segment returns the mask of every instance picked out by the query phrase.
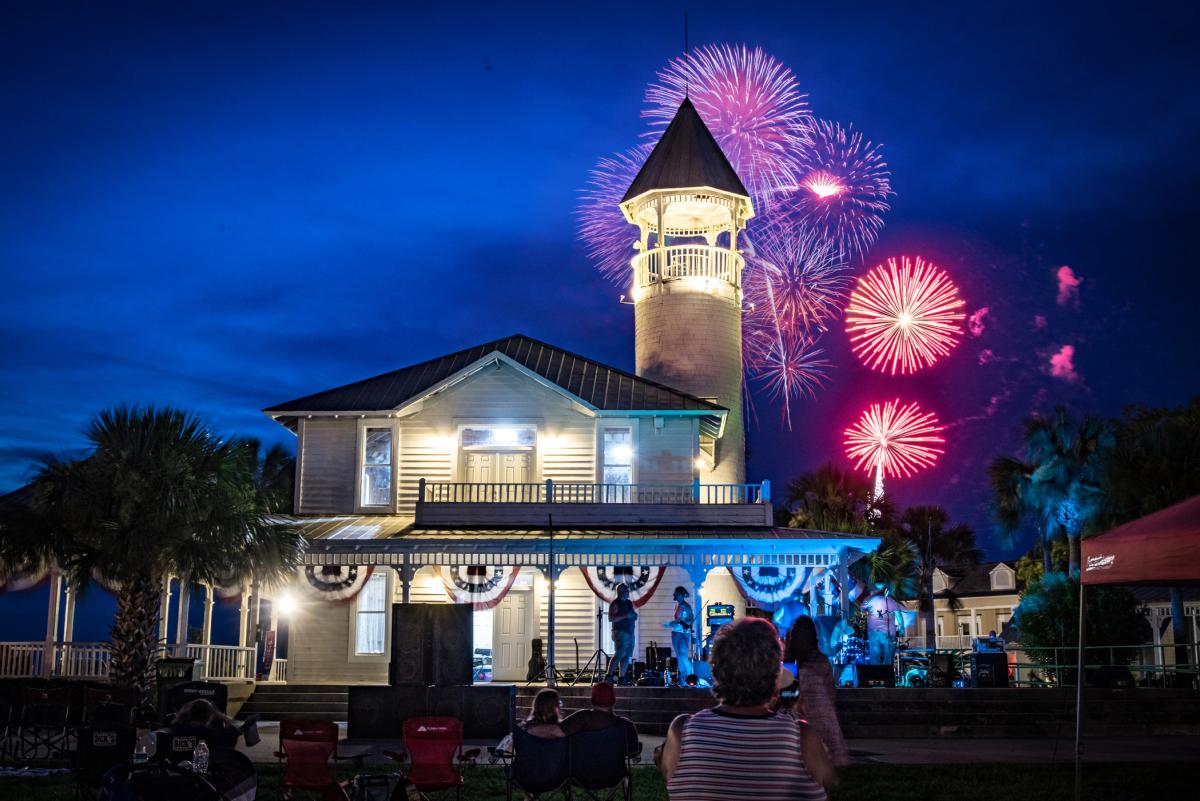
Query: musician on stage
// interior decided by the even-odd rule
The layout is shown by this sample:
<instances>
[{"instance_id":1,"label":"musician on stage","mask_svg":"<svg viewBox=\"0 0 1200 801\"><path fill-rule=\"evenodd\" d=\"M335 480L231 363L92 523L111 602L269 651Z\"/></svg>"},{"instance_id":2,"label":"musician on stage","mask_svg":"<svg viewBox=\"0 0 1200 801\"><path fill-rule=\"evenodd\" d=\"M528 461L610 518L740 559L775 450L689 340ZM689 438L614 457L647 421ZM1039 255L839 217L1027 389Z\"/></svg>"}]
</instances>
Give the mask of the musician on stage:
<instances>
[{"instance_id":1,"label":"musician on stage","mask_svg":"<svg viewBox=\"0 0 1200 801\"><path fill-rule=\"evenodd\" d=\"M874 664L893 665L896 642L899 632L903 629L901 613L904 607L891 596L890 589L885 584L877 582L875 586L879 594L867 601L862 607L866 615L869 655L869 661Z\"/></svg>"},{"instance_id":2,"label":"musician on stage","mask_svg":"<svg viewBox=\"0 0 1200 801\"><path fill-rule=\"evenodd\" d=\"M671 629L672 652L676 657L678 665L680 682L685 682L687 676L693 674L693 667L690 654L694 624L694 614L691 606L688 602L689 593L683 586L676 586L673 595L676 605L673 619L665 625Z\"/></svg>"},{"instance_id":3,"label":"musician on stage","mask_svg":"<svg viewBox=\"0 0 1200 801\"><path fill-rule=\"evenodd\" d=\"M627 684L626 674L633 652L636 622L638 615L630 598L630 590L628 584L620 584L617 588L617 597L610 605L608 612L615 652L610 667L610 674L615 667L614 683Z\"/></svg>"}]
</instances>

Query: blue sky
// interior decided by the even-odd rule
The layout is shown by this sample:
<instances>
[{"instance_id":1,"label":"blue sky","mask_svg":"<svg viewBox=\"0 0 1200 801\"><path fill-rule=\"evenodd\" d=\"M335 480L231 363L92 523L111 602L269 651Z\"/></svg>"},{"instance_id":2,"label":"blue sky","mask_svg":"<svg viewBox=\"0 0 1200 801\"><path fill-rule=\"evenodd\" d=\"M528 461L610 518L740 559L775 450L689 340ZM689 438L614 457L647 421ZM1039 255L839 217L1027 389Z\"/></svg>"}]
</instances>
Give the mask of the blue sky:
<instances>
[{"instance_id":1,"label":"blue sky","mask_svg":"<svg viewBox=\"0 0 1200 801\"><path fill-rule=\"evenodd\" d=\"M624 368L632 366L632 315L590 264L576 236L572 210L595 159L639 141L643 88L680 48L681 8L664 4L115 4L65 5L5 4L0 25L0 176L0 491L18 487L38 453L76 449L87 416L117 402L175 403L201 413L223 430L288 442L291 436L259 414L265 406L519 330ZM931 405L950 426L948 453L936 469L889 487L902 503L938 502L974 525L991 548L983 471L988 458L1016 447L1021 418L1061 402L1081 411L1116 414L1125 403L1182 404L1198 390L1192 240L1200 124L1193 10L1152 3L1098 12L1095 4L1018 3L987 7L876 3L830 8L791 3L689 4L692 41L758 44L793 68L817 115L851 123L884 146L897 195L872 261L903 252L926 254L953 271L972 310L988 306L985 328L934 369L900 381L859 368L839 331L826 338L837 369L819 399L800 404L793 431L779 431L777 408L760 396L750 434L750 473L777 482L840 455L841 432L866 402L907 396ZM1057 303L1056 271L1065 264L1082 279L1077 302ZM1050 375L1049 358L1072 346L1072 379Z\"/></svg>"}]
</instances>

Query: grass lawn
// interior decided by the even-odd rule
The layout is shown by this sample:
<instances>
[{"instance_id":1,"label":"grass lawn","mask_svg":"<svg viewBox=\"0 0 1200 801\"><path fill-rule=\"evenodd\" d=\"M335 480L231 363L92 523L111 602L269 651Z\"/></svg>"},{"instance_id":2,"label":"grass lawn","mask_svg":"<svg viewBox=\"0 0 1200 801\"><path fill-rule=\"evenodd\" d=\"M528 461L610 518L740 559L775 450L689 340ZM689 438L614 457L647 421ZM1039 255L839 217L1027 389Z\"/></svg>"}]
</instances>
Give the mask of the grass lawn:
<instances>
[{"instance_id":1,"label":"grass lawn","mask_svg":"<svg viewBox=\"0 0 1200 801\"><path fill-rule=\"evenodd\" d=\"M831 801L985 801L1008 799L1023 801L1064 801L1072 798L1074 772L1071 766L996 764L976 766L952 765L943 766L866 764L853 766L843 771L840 785L831 793ZM1107 763L1088 766L1084 797L1090 801L1161 801L1172 798L1191 797L1200 782L1200 765L1187 763L1151 763L1119 764ZM0 798L16 801L66 801L75 797L71 777L62 775L38 779L0 779ZM467 801L505 798L503 775L500 770L480 767L469 772L463 798ZM645 766L635 772L635 798L639 801L666 801L664 782L654 769ZM259 765L260 799L275 800L274 783L279 771L275 765ZM303 793L295 793L296 800L305 797Z\"/></svg>"}]
</instances>

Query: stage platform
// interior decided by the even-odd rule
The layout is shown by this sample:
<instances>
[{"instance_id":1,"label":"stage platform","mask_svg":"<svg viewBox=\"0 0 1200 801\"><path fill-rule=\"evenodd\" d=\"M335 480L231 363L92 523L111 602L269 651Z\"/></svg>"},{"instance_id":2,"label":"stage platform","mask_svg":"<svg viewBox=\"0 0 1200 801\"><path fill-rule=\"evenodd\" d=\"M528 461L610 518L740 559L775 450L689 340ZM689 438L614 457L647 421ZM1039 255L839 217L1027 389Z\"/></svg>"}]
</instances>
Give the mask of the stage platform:
<instances>
[{"instance_id":1,"label":"stage platform","mask_svg":"<svg viewBox=\"0 0 1200 801\"><path fill-rule=\"evenodd\" d=\"M889 739L922 738L1034 738L1059 737L1073 733L1074 689L994 689L874 688L838 690L838 710L846 737ZM1200 736L1200 693L1190 690L1136 689L1126 690L1088 689L1085 729L1090 736ZM284 717L311 717L347 721L350 688L345 685L261 685L243 711L257 712L269 720ZM715 702L707 689L624 687L617 689L617 712L632 719L643 734L662 735L674 716L712 706ZM513 687L516 719L526 716L539 685L493 685L476 686ZM588 685L558 687L567 712L588 706Z\"/></svg>"}]
</instances>

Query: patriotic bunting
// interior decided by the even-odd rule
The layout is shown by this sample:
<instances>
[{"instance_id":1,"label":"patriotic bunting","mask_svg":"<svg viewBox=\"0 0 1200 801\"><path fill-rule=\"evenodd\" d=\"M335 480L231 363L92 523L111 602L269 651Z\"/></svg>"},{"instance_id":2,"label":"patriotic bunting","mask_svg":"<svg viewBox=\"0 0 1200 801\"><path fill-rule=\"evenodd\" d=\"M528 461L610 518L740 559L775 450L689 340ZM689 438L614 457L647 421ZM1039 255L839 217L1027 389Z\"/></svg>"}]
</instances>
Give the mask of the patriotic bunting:
<instances>
[{"instance_id":1,"label":"patriotic bunting","mask_svg":"<svg viewBox=\"0 0 1200 801\"><path fill-rule=\"evenodd\" d=\"M365 565L308 565L300 568L301 580L297 583L309 596L332 602L343 602L352 599L362 590L373 571L373 566Z\"/></svg>"},{"instance_id":2,"label":"patriotic bunting","mask_svg":"<svg viewBox=\"0 0 1200 801\"><path fill-rule=\"evenodd\" d=\"M493 608L501 602L513 585L520 571L520 566L498 566L473 565L469 566L441 566L439 573L448 594L454 603L471 603L475 611L482 611Z\"/></svg>"},{"instance_id":3,"label":"patriotic bunting","mask_svg":"<svg viewBox=\"0 0 1200 801\"><path fill-rule=\"evenodd\" d=\"M585 579L593 593L603 601L610 603L617 599L617 586L624 584L630 588L630 598L635 608L643 606L653 596L665 572L665 567L637 566L582 567Z\"/></svg>"}]
</instances>

